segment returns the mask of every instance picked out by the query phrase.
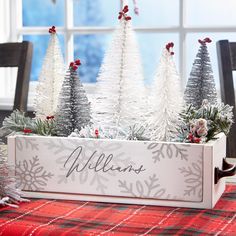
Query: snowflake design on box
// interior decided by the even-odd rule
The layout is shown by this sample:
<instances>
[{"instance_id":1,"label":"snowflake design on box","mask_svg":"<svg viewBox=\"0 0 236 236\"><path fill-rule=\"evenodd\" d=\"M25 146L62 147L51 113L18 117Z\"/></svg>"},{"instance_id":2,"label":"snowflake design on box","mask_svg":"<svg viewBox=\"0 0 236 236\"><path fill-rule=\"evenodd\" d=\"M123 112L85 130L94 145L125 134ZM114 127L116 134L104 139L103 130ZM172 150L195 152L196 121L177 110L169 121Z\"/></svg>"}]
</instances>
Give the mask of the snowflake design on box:
<instances>
[{"instance_id":1,"label":"snowflake design on box","mask_svg":"<svg viewBox=\"0 0 236 236\"><path fill-rule=\"evenodd\" d=\"M160 160L163 159L168 158L170 159L175 158L179 158L186 161L188 160L187 150L186 147L188 145L178 145L178 146L175 144L157 143L150 143L149 145L148 143L147 149L152 151L154 163L162 161Z\"/></svg>"},{"instance_id":2,"label":"snowflake design on box","mask_svg":"<svg viewBox=\"0 0 236 236\"><path fill-rule=\"evenodd\" d=\"M186 167L179 168L180 172L181 173L182 173L185 178L185 181L183 181L187 184L186 189L185 191L184 189L184 196L189 196L193 195L196 196L196 195L200 198L202 198L202 161L198 160L198 161L194 163L192 162L190 166Z\"/></svg>"},{"instance_id":3,"label":"snowflake design on box","mask_svg":"<svg viewBox=\"0 0 236 236\"><path fill-rule=\"evenodd\" d=\"M37 156L33 157L32 158L32 159L27 161L27 160L20 161L16 163L16 168L17 184L17 188L25 190L38 191L39 191L43 190L45 186L46 187L48 180L52 178L53 174L44 170L44 167L40 165L39 159Z\"/></svg>"},{"instance_id":4,"label":"snowflake design on box","mask_svg":"<svg viewBox=\"0 0 236 236\"><path fill-rule=\"evenodd\" d=\"M16 138L16 148L20 151L21 151L25 148L26 149L30 149L31 151L38 150L39 150L39 145L36 138L32 138L32 137L29 138L25 137L27 138L19 137L21 138Z\"/></svg>"},{"instance_id":5,"label":"snowflake design on box","mask_svg":"<svg viewBox=\"0 0 236 236\"><path fill-rule=\"evenodd\" d=\"M56 155L65 151L65 150L69 151L73 151L73 145L71 148L71 145L65 145L65 143L60 139L59 138L56 142L52 139L49 141L44 143L45 147L46 146L48 150L54 150L54 154ZM72 140L70 140L69 143L73 144Z\"/></svg>"},{"instance_id":6,"label":"snowflake design on box","mask_svg":"<svg viewBox=\"0 0 236 236\"><path fill-rule=\"evenodd\" d=\"M57 155L60 153L62 154L56 159L56 163L61 166L60 170L65 174L62 174L58 175L58 184L67 183L69 180L74 182L78 180L80 184L84 184L88 182L92 186L98 191L103 194L105 194L108 187L108 184L110 177L116 175L115 173L107 172L106 174L97 172L92 172L92 176L87 168L82 173L78 173L73 172L68 179L66 176L69 168L64 168L64 164L68 157L68 153L71 153L74 149L78 147L78 145L83 145L85 147L85 151L81 153L81 157L80 161L81 165L85 165L89 157L94 150L99 150L99 152L104 153L112 152L116 151L116 155L112 162L116 165L123 166L127 166L129 163L134 165L130 157L126 157L124 152L122 152L122 145L118 143L113 143L101 142L101 140L80 140L80 143L78 144L78 140L74 139L69 139L65 140L59 139L57 141L51 140L45 144L49 150L53 150L54 154ZM65 143L68 142L68 145Z\"/></svg>"},{"instance_id":7,"label":"snowflake design on box","mask_svg":"<svg viewBox=\"0 0 236 236\"><path fill-rule=\"evenodd\" d=\"M132 183L129 182L125 180L120 180L118 181L119 183L118 187L120 187L122 193L128 194L128 195L133 197L148 198L158 198L173 199L177 199L177 196L170 196L172 195L165 193L167 192L166 188L160 186L159 179L160 178L157 178L156 174L151 175L153 176L149 176L147 180L145 180L142 182L138 180L136 182Z\"/></svg>"}]
</instances>

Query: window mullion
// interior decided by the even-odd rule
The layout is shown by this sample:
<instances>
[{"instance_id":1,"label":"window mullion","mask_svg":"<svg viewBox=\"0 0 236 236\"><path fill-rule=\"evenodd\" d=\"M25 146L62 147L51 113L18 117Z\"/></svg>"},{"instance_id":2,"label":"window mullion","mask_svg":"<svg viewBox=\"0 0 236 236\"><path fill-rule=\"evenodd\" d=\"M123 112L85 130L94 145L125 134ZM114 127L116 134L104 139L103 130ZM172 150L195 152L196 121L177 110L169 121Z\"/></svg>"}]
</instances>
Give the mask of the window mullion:
<instances>
[{"instance_id":1,"label":"window mullion","mask_svg":"<svg viewBox=\"0 0 236 236\"><path fill-rule=\"evenodd\" d=\"M66 64L73 60L74 43L73 42L73 34L71 33L71 29L72 31L74 25L73 18L73 0L64 0L65 2L65 28L64 32L65 46L65 60Z\"/></svg>"},{"instance_id":2,"label":"window mullion","mask_svg":"<svg viewBox=\"0 0 236 236\"><path fill-rule=\"evenodd\" d=\"M179 57L180 69L180 73L182 80L182 89L184 89L186 81L186 38L185 23L186 18L185 15L186 11L185 6L186 8L185 0L178 0L180 1L179 4L179 28L180 26L179 33Z\"/></svg>"}]
</instances>

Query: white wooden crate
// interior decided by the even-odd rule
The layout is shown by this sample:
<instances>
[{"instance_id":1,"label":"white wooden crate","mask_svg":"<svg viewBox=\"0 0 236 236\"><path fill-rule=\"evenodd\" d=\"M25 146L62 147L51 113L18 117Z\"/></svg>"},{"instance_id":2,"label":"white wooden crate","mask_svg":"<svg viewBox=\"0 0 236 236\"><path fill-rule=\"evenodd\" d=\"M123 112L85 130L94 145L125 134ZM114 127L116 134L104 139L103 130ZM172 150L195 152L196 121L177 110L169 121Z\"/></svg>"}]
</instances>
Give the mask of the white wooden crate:
<instances>
[{"instance_id":1,"label":"white wooden crate","mask_svg":"<svg viewBox=\"0 0 236 236\"><path fill-rule=\"evenodd\" d=\"M60 137L22 136L8 137L8 146L9 162L15 165L18 185L24 192L26 197L85 200L137 204L143 204L200 208L212 208L225 190L225 181L223 177L215 185L215 167L222 169L222 162L226 152L226 137L222 133L217 140L204 144L169 143L165 142L88 139Z\"/></svg>"}]
</instances>

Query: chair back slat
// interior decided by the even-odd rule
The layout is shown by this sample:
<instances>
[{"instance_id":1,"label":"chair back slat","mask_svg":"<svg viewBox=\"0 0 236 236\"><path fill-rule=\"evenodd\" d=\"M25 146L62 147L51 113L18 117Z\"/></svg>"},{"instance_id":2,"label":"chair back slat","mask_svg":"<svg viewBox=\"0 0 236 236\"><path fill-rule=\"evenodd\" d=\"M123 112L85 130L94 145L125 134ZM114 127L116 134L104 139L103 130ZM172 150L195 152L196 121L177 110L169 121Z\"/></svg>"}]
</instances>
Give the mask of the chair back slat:
<instances>
[{"instance_id":1,"label":"chair back slat","mask_svg":"<svg viewBox=\"0 0 236 236\"><path fill-rule=\"evenodd\" d=\"M235 91L233 77L233 71L236 70L236 42L230 42L227 40L221 40L216 43L217 49L218 63L219 73L221 96L222 102L223 102L230 105L234 107L233 109L234 119L236 119L235 96ZM236 159L236 123L233 123L230 133L228 136L227 141L227 157L235 157Z\"/></svg>"},{"instance_id":2,"label":"chair back slat","mask_svg":"<svg viewBox=\"0 0 236 236\"><path fill-rule=\"evenodd\" d=\"M0 67L18 67L18 68L15 93L13 109L18 109L22 111L27 111L27 105L29 85L31 67L32 59L33 46L31 42L24 41L20 43L6 43L0 44Z\"/></svg>"},{"instance_id":3,"label":"chair back slat","mask_svg":"<svg viewBox=\"0 0 236 236\"><path fill-rule=\"evenodd\" d=\"M229 43L231 58L231 62L232 70L236 70L236 43Z\"/></svg>"}]
</instances>

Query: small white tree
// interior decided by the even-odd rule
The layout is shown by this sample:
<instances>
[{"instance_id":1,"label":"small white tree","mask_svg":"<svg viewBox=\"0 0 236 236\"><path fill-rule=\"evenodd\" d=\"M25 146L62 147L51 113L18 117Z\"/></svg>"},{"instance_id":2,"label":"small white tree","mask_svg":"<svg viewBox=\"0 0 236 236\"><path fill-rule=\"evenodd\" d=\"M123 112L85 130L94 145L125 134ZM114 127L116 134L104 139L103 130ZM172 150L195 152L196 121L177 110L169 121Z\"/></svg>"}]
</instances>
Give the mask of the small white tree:
<instances>
[{"instance_id":1,"label":"small white tree","mask_svg":"<svg viewBox=\"0 0 236 236\"><path fill-rule=\"evenodd\" d=\"M39 117L44 118L49 115L55 115L57 108L60 90L61 90L65 69L64 62L60 46L57 34L54 26L48 30L51 36L50 40L39 77L38 85L36 89L37 96L36 97L34 107L35 105L36 116Z\"/></svg>"},{"instance_id":2,"label":"small white tree","mask_svg":"<svg viewBox=\"0 0 236 236\"><path fill-rule=\"evenodd\" d=\"M179 114L183 107L183 99L181 91L181 87L180 78L177 72L175 64L173 60L173 53L172 49L174 45L173 43L168 43L164 49L162 54L155 78L154 79L152 93L150 97L150 101L152 109L152 116L150 120L151 139L154 140L167 141L171 141L175 136L180 120L181 120Z\"/></svg>"},{"instance_id":3,"label":"small white tree","mask_svg":"<svg viewBox=\"0 0 236 236\"><path fill-rule=\"evenodd\" d=\"M139 123L145 120L145 102L143 77L141 61L136 39L131 24L131 17L127 16L128 6L125 6L119 14L120 23L118 27L114 32L110 47L105 56L97 81L96 99L95 99L92 107L93 109L93 113L94 123L104 127L119 127L123 129L136 123Z\"/></svg>"}]
</instances>

